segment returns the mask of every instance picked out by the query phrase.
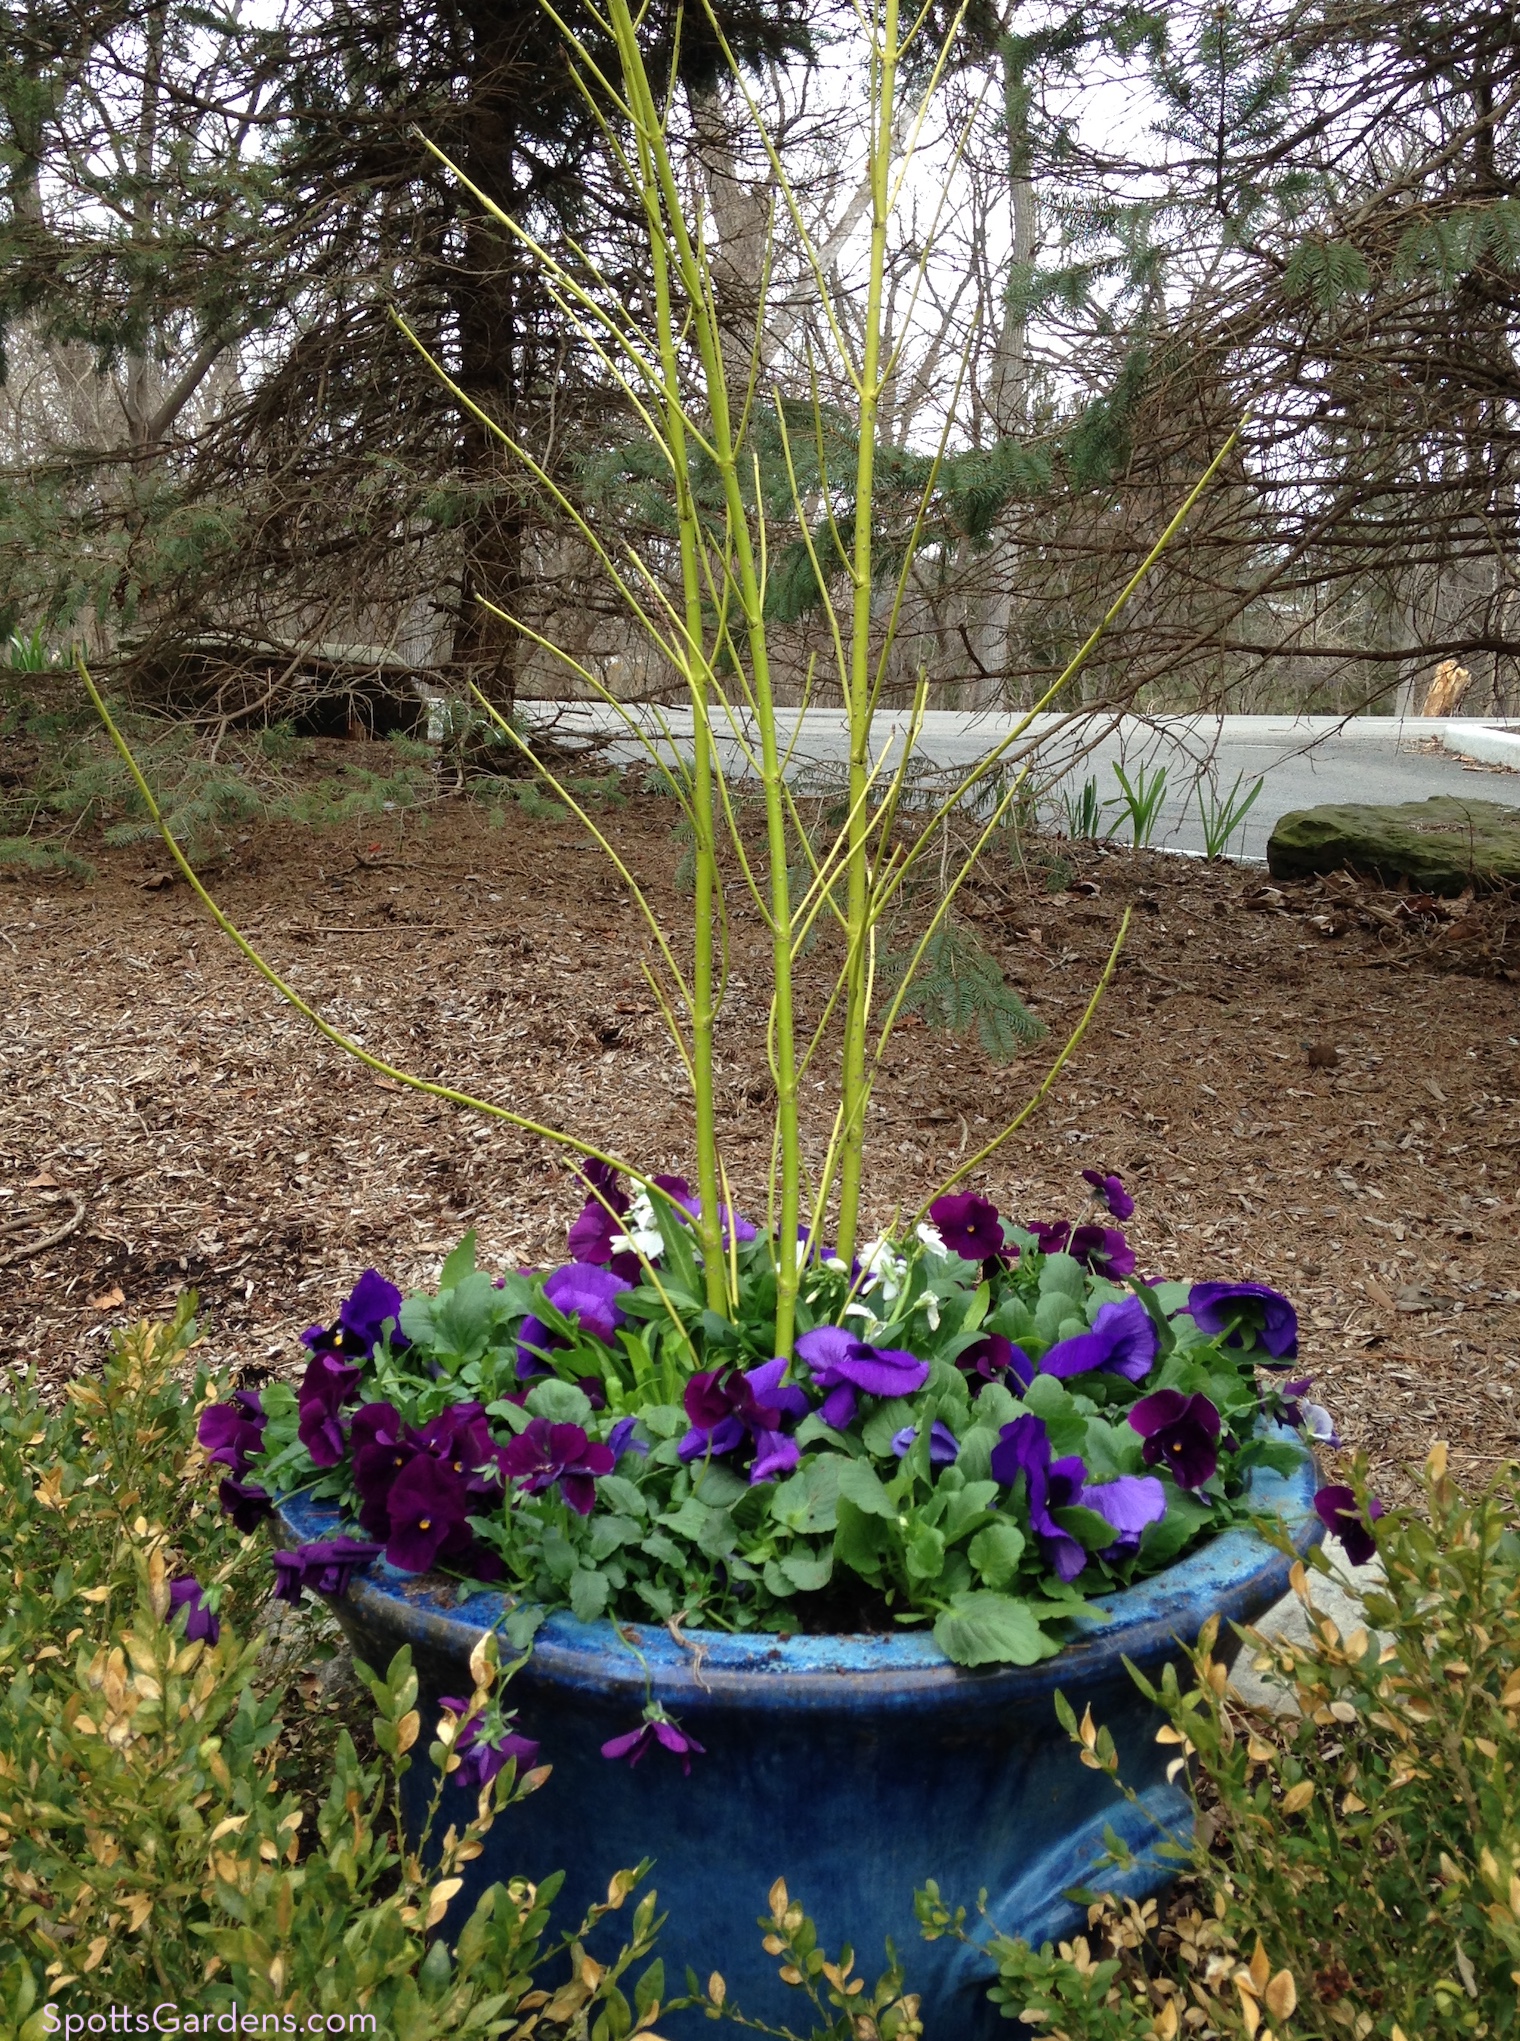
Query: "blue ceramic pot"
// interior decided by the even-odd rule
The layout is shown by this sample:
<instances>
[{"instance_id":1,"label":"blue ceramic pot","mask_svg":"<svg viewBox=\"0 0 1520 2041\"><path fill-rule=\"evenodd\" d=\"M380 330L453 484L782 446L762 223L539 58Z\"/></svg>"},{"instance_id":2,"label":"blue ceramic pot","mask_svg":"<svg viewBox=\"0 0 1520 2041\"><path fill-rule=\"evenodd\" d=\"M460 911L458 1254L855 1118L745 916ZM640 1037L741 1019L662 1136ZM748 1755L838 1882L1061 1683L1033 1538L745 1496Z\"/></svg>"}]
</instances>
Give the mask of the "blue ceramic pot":
<instances>
[{"instance_id":1,"label":"blue ceramic pot","mask_svg":"<svg viewBox=\"0 0 1520 2041\"><path fill-rule=\"evenodd\" d=\"M681 1644L662 1628L630 1626L643 1666L606 1622L551 1616L511 1689L521 1731L539 1740L554 1774L546 1786L496 1824L451 1915L456 1920L490 1881L566 1871L558 1918L566 1924L606 1893L610 1874L649 1855L666 1925L660 1946L672 1995L691 1964L701 1979L721 1969L732 2001L774 2022L808 2027L796 1994L780 1983L755 1926L778 1875L814 1918L827 1948L852 1943L858 1970L874 1981L890 1936L922 2001L927 2041L989 2041L1012 2030L983 1995L993 1968L979 1947L918 1938L913 1890L934 1877L946 1902L974 1908L983 1888L992 1922L1037 1944L1082 1926L1086 1912L1061 1894L1088 1877L1110 1824L1134 1852L1134 1867L1101 1883L1138 1899L1159 1892L1174 1873L1156 1846L1190 1822L1190 1800L1165 1774L1176 1748L1154 1743L1156 1719L1127 1676L1124 1656L1152 1675L1214 1616L1250 1623L1287 1591L1290 1562L1250 1530L1234 1529L1157 1576L1105 1598L1106 1613L1055 1658L1029 1668L957 1669L924 1634L792 1637L693 1632ZM334 1606L355 1653L380 1668L407 1642L419 1677L424 1753L440 1696L470 1693L469 1650L504 1607L495 1593L453 1603L449 1589L376 1564ZM646 1664L653 1694L706 1749L686 1779L672 1756L655 1750L634 1769L602 1759L600 1744L637 1726L646 1699ZM1292 1476L1257 1473L1250 1497L1261 1514L1281 1517L1300 1551L1317 1541L1314 1462L1308 1450ZM1103 1774L1082 1767L1051 1706L1055 1689L1112 1731L1139 1809L1121 1799ZM336 1513L297 1499L282 1506L284 1536L296 1542L334 1535ZM425 1754L403 1782L408 1815L415 1820L434 1787ZM696 2013L661 2017L661 2033L680 2038L712 2031Z\"/></svg>"}]
</instances>

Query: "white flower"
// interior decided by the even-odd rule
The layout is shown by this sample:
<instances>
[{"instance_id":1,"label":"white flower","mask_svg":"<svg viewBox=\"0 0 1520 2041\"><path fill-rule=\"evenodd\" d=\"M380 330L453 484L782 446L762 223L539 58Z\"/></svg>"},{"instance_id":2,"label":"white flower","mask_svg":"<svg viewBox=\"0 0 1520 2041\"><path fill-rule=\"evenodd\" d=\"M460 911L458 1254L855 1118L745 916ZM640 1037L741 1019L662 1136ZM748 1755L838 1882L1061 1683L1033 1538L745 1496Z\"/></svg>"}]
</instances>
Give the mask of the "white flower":
<instances>
[{"instance_id":1,"label":"white flower","mask_svg":"<svg viewBox=\"0 0 1520 2041\"><path fill-rule=\"evenodd\" d=\"M867 1279L862 1285L863 1293L879 1290L882 1301L890 1306L903 1288L907 1267L906 1261L885 1237L878 1237L860 1250L858 1259Z\"/></svg>"},{"instance_id":2,"label":"white flower","mask_svg":"<svg viewBox=\"0 0 1520 2041\"><path fill-rule=\"evenodd\" d=\"M649 1261L657 1260L663 1250L663 1239L657 1224L653 1203L647 1193L641 1193L632 1200L624 1219L624 1231L612 1237L611 1247L614 1252L636 1252Z\"/></svg>"},{"instance_id":3,"label":"white flower","mask_svg":"<svg viewBox=\"0 0 1520 2041\"><path fill-rule=\"evenodd\" d=\"M940 1322L939 1300L933 1291L925 1291L918 1300L914 1308L923 1310L930 1330L938 1330Z\"/></svg>"},{"instance_id":4,"label":"white flower","mask_svg":"<svg viewBox=\"0 0 1520 2041\"><path fill-rule=\"evenodd\" d=\"M915 1228L918 1239L931 1251L945 1256L948 1252L939 1230L931 1222L923 1221Z\"/></svg>"}]
</instances>

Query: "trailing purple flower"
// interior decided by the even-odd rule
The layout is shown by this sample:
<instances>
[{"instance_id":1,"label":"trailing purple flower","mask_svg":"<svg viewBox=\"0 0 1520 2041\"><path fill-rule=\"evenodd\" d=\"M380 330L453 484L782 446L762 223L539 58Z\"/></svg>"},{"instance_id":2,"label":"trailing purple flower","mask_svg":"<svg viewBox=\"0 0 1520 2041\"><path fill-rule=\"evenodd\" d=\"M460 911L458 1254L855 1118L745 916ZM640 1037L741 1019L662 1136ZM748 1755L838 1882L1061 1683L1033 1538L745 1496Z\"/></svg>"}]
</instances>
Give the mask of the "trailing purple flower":
<instances>
[{"instance_id":1,"label":"trailing purple flower","mask_svg":"<svg viewBox=\"0 0 1520 2041\"><path fill-rule=\"evenodd\" d=\"M1002 1226L996 1208L986 1199L972 1192L958 1192L939 1197L929 1206L929 1217L949 1252L973 1262L982 1262L1002 1256L1005 1250Z\"/></svg>"},{"instance_id":2,"label":"trailing purple flower","mask_svg":"<svg viewBox=\"0 0 1520 2041\"><path fill-rule=\"evenodd\" d=\"M1121 1221L1129 1219L1135 1211L1135 1202L1126 1190L1120 1177L1115 1174L1107 1174L1094 1169L1084 1169L1080 1174L1092 1188L1095 1196L1115 1218Z\"/></svg>"},{"instance_id":3,"label":"trailing purple flower","mask_svg":"<svg viewBox=\"0 0 1520 2041\"><path fill-rule=\"evenodd\" d=\"M1363 1566L1375 1559L1377 1548L1371 1524L1386 1514L1386 1506L1376 1496L1369 1496L1365 1511L1359 1506L1353 1488L1343 1484L1330 1484L1320 1489L1314 1497L1314 1508L1328 1531L1339 1538L1352 1565Z\"/></svg>"},{"instance_id":4,"label":"trailing purple flower","mask_svg":"<svg viewBox=\"0 0 1520 2041\"><path fill-rule=\"evenodd\" d=\"M595 1479L614 1471L615 1458L608 1444L589 1440L582 1427L572 1424L554 1424L543 1418L533 1418L523 1432L497 1452L497 1463L503 1475L520 1486L525 1494L539 1494L556 1484L564 1501L581 1516L590 1515L595 1503Z\"/></svg>"},{"instance_id":5,"label":"trailing purple flower","mask_svg":"<svg viewBox=\"0 0 1520 2041\"><path fill-rule=\"evenodd\" d=\"M198 1580L192 1576L175 1579L169 1587L169 1616L184 1608L187 1612L185 1636L187 1642L203 1641L213 1646L218 1642L221 1628L218 1614L204 1601L204 1591Z\"/></svg>"},{"instance_id":6,"label":"trailing purple flower","mask_svg":"<svg viewBox=\"0 0 1520 2041\"><path fill-rule=\"evenodd\" d=\"M238 1482L248 1474L251 1459L261 1452L266 1419L258 1392L238 1389L229 1400L208 1406L201 1414L197 1430L198 1441L210 1462L226 1466Z\"/></svg>"},{"instance_id":7,"label":"trailing purple flower","mask_svg":"<svg viewBox=\"0 0 1520 2041\"><path fill-rule=\"evenodd\" d=\"M1166 1465L1180 1487L1193 1490L1209 1480L1216 1471L1221 1420L1217 1407L1202 1393L1187 1395L1175 1388L1164 1388L1137 1402L1128 1412L1128 1424L1145 1439L1141 1457L1148 1466Z\"/></svg>"},{"instance_id":8,"label":"trailing purple flower","mask_svg":"<svg viewBox=\"0 0 1520 2041\"><path fill-rule=\"evenodd\" d=\"M514 1731L515 1716L505 1714L493 1703L472 1717L469 1701L444 1695L439 1705L459 1718L451 1749L461 1761L451 1775L456 1786L477 1791L490 1784L509 1762L515 1762L520 1772L537 1764L541 1744Z\"/></svg>"},{"instance_id":9,"label":"trailing purple flower","mask_svg":"<svg viewBox=\"0 0 1520 2041\"><path fill-rule=\"evenodd\" d=\"M796 1341L796 1355L807 1365L814 1386L827 1392L819 1414L835 1430L843 1429L854 1419L858 1391L881 1397L906 1396L916 1393L928 1380L929 1366L907 1351L872 1347L844 1328L828 1326L809 1331Z\"/></svg>"},{"instance_id":10,"label":"trailing purple flower","mask_svg":"<svg viewBox=\"0 0 1520 2041\"><path fill-rule=\"evenodd\" d=\"M1055 1520L1052 1511L1079 1503L1086 1476L1085 1464L1078 1455L1052 1461L1049 1433L1044 1420L1031 1412L1002 1427L998 1444L991 1452L991 1474L1001 1485L1011 1488L1020 1477L1024 1479L1028 1516L1046 1564L1063 1581L1071 1582L1086 1564L1086 1549Z\"/></svg>"},{"instance_id":11,"label":"trailing purple flower","mask_svg":"<svg viewBox=\"0 0 1520 2041\"><path fill-rule=\"evenodd\" d=\"M705 1754L704 1748L693 1736L664 1714L657 1704L651 1704L641 1725L632 1731L604 1742L601 1747L602 1756L610 1760L628 1759L631 1768L658 1744L680 1758L684 1775L690 1776L692 1754Z\"/></svg>"},{"instance_id":12,"label":"trailing purple flower","mask_svg":"<svg viewBox=\"0 0 1520 2041\"><path fill-rule=\"evenodd\" d=\"M1295 1308L1285 1296L1268 1286L1247 1282L1234 1283L1206 1282L1193 1285L1184 1309L1203 1333L1222 1338L1223 1345L1234 1350L1257 1349L1269 1358L1260 1363L1268 1367L1284 1364L1298 1355L1298 1323Z\"/></svg>"},{"instance_id":13,"label":"trailing purple flower","mask_svg":"<svg viewBox=\"0 0 1520 2041\"><path fill-rule=\"evenodd\" d=\"M344 1404L357 1394L362 1367L329 1350L314 1351L297 1394L300 1440L310 1454L314 1465L323 1469L338 1465L344 1457L348 1439L340 1414Z\"/></svg>"},{"instance_id":14,"label":"trailing purple flower","mask_svg":"<svg viewBox=\"0 0 1520 2041\"><path fill-rule=\"evenodd\" d=\"M1131 1382L1139 1382L1150 1372L1159 1352L1159 1331L1138 1297L1133 1296L1101 1305L1090 1330L1053 1345L1039 1361L1040 1372L1060 1378L1101 1371L1115 1374Z\"/></svg>"},{"instance_id":15,"label":"trailing purple flower","mask_svg":"<svg viewBox=\"0 0 1520 2041\"><path fill-rule=\"evenodd\" d=\"M338 1596L345 1593L354 1572L379 1556L380 1546L341 1536L328 1540L313 1541L274 1554L275 1598L294 1604L300 1600L303 1589L310 1588L325 1595Z\"/></svg>"},{"instance_id":16,"label":"trailing purple flower","mask_svg":"<svg viewBox=\"0 0 1520 2041\"><path fill-rule=\"evenodd\" d=\"M1137 1258L1120 1230L1093 1224L1072 1226L1071 1222L1035 1222L1027 1226L1043 1254L1066 1253L1096 1274L1119 1283L1134 1272Z\"/></svg>"}]
</instances>

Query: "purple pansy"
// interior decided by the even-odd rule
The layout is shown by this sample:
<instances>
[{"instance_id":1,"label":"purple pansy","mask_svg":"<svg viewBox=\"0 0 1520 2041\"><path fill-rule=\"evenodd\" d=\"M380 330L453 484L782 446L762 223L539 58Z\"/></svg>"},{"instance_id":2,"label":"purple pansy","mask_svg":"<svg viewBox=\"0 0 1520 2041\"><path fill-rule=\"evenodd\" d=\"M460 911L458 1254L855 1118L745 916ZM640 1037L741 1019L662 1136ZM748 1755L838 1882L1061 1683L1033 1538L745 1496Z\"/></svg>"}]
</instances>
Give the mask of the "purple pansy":
<instances>
[{"instance_id":1,"label":"purple pansy","mask_svg":"<svg viewBox=\"0 0 1520 2041\"><path fill-rule=\"evenodd\" d=\"M915 1394L928 1380L929 1366L907 1351L874 1348L844 1328L825 1326L806 1333L796 1341L796 1355L808 1366L814 1386L827 1392L819 1414L835 1430L843 1429L855 1416L857 1390L883 1398Z\"/></svg>"},{"instance_id":2,"label":"purple pansy","mask_svg":"<svg viewBox=\"0 0 1520 2041\"><path fill-rule=\"evenodd\" d=\"M303 1343L314 1350L340 1353L362 1359L369 1359L382 1339L386 1320L394 1321L391 1336L392 1351L404 1351L410 1343L399 1331L399 1317L402 1304L401 1291L371 1268L361 1275L352 1292L340 1307L336 1323L330 1329L314 1325L301 1335Z\"/></svg>"},{"instance_id":3,"label":"purple pansy","mask_svg":"<svg viewBox=\"0 0 1520 2041\"><path fill-rule=\"evenodd\" d=\"M614 1471L615 1457L608 1444L590 1440L580 1425L555 1424L544 1418L533 1418L524 1431L498 1452L497 1461L503 1475L519 1484L525 1493L538 1494L557 1484L563 1500L580 1516L589 1516L595 1504L595 1479Z\"/></svg>"},{"instance_id":4,"label":"purple pansy","mask_svg":"<svg viewBox=\"0 0 1520 2041\"><path fill-rule=\"evenodd\" d=\"M1142 1457L1147 1466L1166 1465L1181 1488L1197 1488L1213 1476L1217 1465L1221 1418L1217 1407L1202 1392L1189 1395L1175 1388L1165 1388L1139 1400L1128 1412L1128 1422L1145 1440Z\"/></svg>"},{"instance_id":5,"label":"purple pansy","mask_svg":"<svg viewBox=\"0 0 1520 2041\"><path fill-rule=\"evenodd\" d=\"M749 1475L751 1484L773 1479L795 1467L801 1454L796 1441L782 1429L787 1419L801 1418L809 1408L806 1396L797 1386L785 1383L786 1361L777 1358L745 1372L730 1368L699 1372L687 1382L683 1401L691 1426L677 1450L682 1462L729 1453L749 1439L754 1442L755 1452Z\"/></svg>"},{"instance_id":6,"label":"purple pansy","mask_svg":"<svg viewBox=\"0 0 1520 2041\"><path fill-rule=\"evenodd\" d=\"M1000 1334L988 1333L956 1356L956 1365L968 1376L971 1395L975 1398L989 1382L1000 1382L1011 1376L1022 1387L1028 1387L1036 1371L1034 1363L1023 1349Z\"/></svg>"},{"instance_id":7,"label":"purple pansy","mask_svg":"<svg viewBox=\"0 0 1520 2041\"><path fill-rule=\"evenodd\" d=\"M264 1428L267 1422L258 1392L240 1389L227 1401L208 1406L202 1413L198 1423L197 1438L209 1462L227 1467L239 1482L248 1474L250 1459L261 1451Z\"/></svg>"},{"instance_id":8,"label":"purple pansy","mask_svg":"<svg viewBox=\"0 0 1520 2041\"><path fill-rule=\"evenodd\" d=\"M1155 1476L1125 1475L1103 1482L1084 1485L1078 1499L1081 1505L1103 1517L1116 1532L1115 1542L1102 1550L1101 1556L1112 1561L1125 1557L1138 1549L1144 1528L1166 1516L1166 1498L1163 1484Z\"/></svg>"},{"instance_id":9,"label":"purple pansy","mask_svg":"<svg viewBox=\"0 0 1520 2041\"><path fill-rule=\"evenodd\" d=\"M1285 1296L1270 1287L1255 1283L1204 1282L1192 1285L1185 1310L1205 1334L1222 1338L1228 1348L1240 1349L1250 1345L1273 1357L1261 1364L1271 1367L1298 1356L1298 1323L1295 1308Z\"/></svg>"},{"instance_id":10,"label":"purple pansy","mask_svg":"<svg viewBox=\"0 0 1520 2041\"><path fill-rule=\"evenodd\" d=\"M388 1401L363 1405L352 1417L350 1425L353 1482L361 1503L359 1519L362 1528L372 1537L387 1538L389 1534L388 1496L395 1479L419 1449L407 1439L400 1415Z\"/></svg>"},{"instance_id":11,"label":"purple pansy","mask_svg":"<svg viewBox=\"0 0 1520 2041\"><path fill-rule=\"evenodd\" d=\"M1343 1445L1330 1412L1323 1406L1308 1399L1307 1392L1313 1383L1310 1376L1283 1385L1281 1411L1283 1422L1303 1430L1317 1443L1322 1443L1334 1450L1340 1450Z\"/></svg>"},{"instance_id":12,"label":"purple pansy","mask_svg":"<svg viewBox=\"0 0 1520 2041\"><path fill-rule=\"evenodd\" d=\"M1138 1258L1119 1229L1084 1223L1074 1229L1065 1251L1093 1273L1115 1282L1121 1282L1134 1272Z\"/></svg>"},{"instance_id":13,"label":"purple pansy","mask_svg":"<svg viewBox=\"0 0 1520 2041\"><path fill-rule=\"evenodd\" d=\"M1086 1475L1085 1463L1076 1455L1052 1461L1049 1434L1044 1420L1031 1412L1002 1427L998 1444L991 1453L991 1474L1002 1486L1011 1487L1021 1474L1025 1478L1028 1515L1046 1563L1061 1581L1070 1581L1085 1567L1087 1555L1082 1545L1056 1522L1051 1512L1080 1502Z\"/></svg>"},{"instance_id":14,"label":"purple pansy","mask_svg":"<svg viewBox=\"0 0 1520 2041\"><path fill-rule=\"evenodd\" d=\"M388 1562L410 1573L424 1573L440 1560L460 1559L474 1542L467 1521L473 1502L463 1483L443 1463L431 1455L417 1451L396 1476L386 1495L387 1530L384 1554Z\"/></svg>"},{"instance_id":15,"label":"purple pansy","mask_svg":"<svg viewBox=\"0 0 1520 2041\"><path fill-rule=\"evenodd\" d=\"M650 1450L648 1443L633 1436L639 1421L635 1416L626 1416L617 1420L612 1427L606 1442L615 1464L629 1451L647 1458Z\"/></svg>"},{"instance_id":16,"label":"purple pansy","mask_svg":"<svg viewBox=\"0 0 1520 2041\"><path fill-rule=\"evenodd\" d=\"M704 1754L704 1747L691 1735L663 1714L650 1713L635 1730L604 1742L601 1747L602 1757L612 1760L627 1758L632 1767L657 1744L681 1758L683 1773L689 1777L691 1754Z\"/></svg>"},{"instance_id":17,"label":"purple pansy","mask_svg":"<svg viewBox=\"0 0 1520 2041\"><path fill-rule=\"evenodd\" d=\"M468 1701L444 1695L439 1704L460 1718L451 1747L461 1762L451 1775L457 1786L477 1790L491 1783L510 1761L516 1761L520 1771L537 1763L540 1743L518 1734L512 1727L514 1716L504 1716L495 1705L471 1717Z\"/></svg>"},{"instance_id":18,"label":"purple pansy","mask_svg":"<svg viewBox=\"0 0 1520 2041\"><path fill-rule=\"evenodd\" d=\"M928 1454L931 1469L953 1465L958 1456L959 1446L954 1434L942 1420L934 1419L930 1428ZM919 1429L915 1426L908 1426L896 1433L891 1442L893 1452L900 1458L905 1457L917 1439Z\"/></svg>"},{"instance_id":19,"label":"purple pansy","mask_svg":"<svg viewBox=\"0 0 1520 2041\"><path fill-rule=\"evenodd\" d=\"M357 1391L363 1368L331 1350L314 1351L297 1394L300 1441L307 1449L315 1466L328 1469L341 1463L347 1448L346 1431L340 1416L341 1408Z\"/></svg>"},{"instance_id":20,"label":"purple pansy","mask_svg":"<svg viewBox=\"0 0 1520 2041\"><path fill-rule=\"evenodd\" d=\"M573 1262L611 1268L616 1275L635 1283L639 1274L639 1257L626 1249L614 1251L613 1243L624 1231L622 1222L632 1202L616 1171L606 1164L593 1161L584 1164L577 1173L593 1193L570 1228L566 1246Z\"/></svg>"},{"instance_id":21,"label":"purple pansy","mask_svg":"<svg viewBox=\"0 0 1520 2041\"><path fill-rule=\"evenodd\" d=\"M1351 1565L1364 1566L1376 1557L1377 1545L1370 1525L1386 1513L1384 1504L1374 1496L1368 1498L1365 1512L1359 1507L1354 1490L1345 1484L1331 1484L1320 1489L1314 1496L1314 1507L1328 1531L1340 1538Z\"/></svg>"},{"instance_id":22,"label":"purple pansy","mask_svg":"<svg viewBox=\"0 0 1520 2041\"><path fill-rule=\"evenodd\" d=\"M273 1512L273 1498L259 1485L226 1476L219 1484L218 1497L221 1508L231 1519L236 1529L245 1536L253 1533Z\"/></svg>"},{"instance_id":23,"label":"purple pansy","mask_svg":"<svg viewBox=\"0 0 1520 2041\"><path fill-rule=\"evenodd\" d=\"M1117 1375L1131 1382L1139 1382L1152 1368L1159 1352L1159 1332L1140 1300L1133 1296L1101 1305L1090 1330L1057 1343L1040 1359L1040 1372L1061 1378L1101 1371Z\"/></svg>"},{"instance_id":24,"label":"purple pansy","mask_svg":"<svg viewBox=\"0 0 1520 2041\"><path fill-rule=\"evenodd\" d=\"M1131 1217L1136 1209L1134 1200L1127 1192L1120 1177L1115 1174L1102 1172L1095 1169L1084 1169L1081 1173L1083 1178L1092 1188L1095 1196L1115 1218L1124 1221Z\"/></svg>"},{"instance_id":25,"label":"purple pansy","mask_svg":"<svg viewBox=\"0 0 1520 2041\"><path fill-rule=\"evenodd\" d=\"M303 1589L308 1587L327 1595L340 1595L345 1592L353 1574L358 1568L369 1564L380 1554L380 1545L340 1537L304 1543L291 1550L277 1551L273 1556L276 1581L275 1598L291 1603L299 1602Z\"/></svg>"},{"instance_id":26,"label":"purple pansy","mask_svg":"<svg viewBox=\"0 0 1520 2041\"><path fill-rule=\"evenodd\" d=\"M650 1179L651 1185L667 1194L678 1209L692 1222L701 1217L701 1201L683 1176L657 1175ZM758 1228L738 1213L732 1212L728 1206L719 1204L721 1241L726 1249L732 1243L743 1245L758 1238Z\"/></svg>"},{"instance_id":27,"label":"purple pansy","mask_svg":"<svg viewBox=\"0 0 1520 2041\"><path fill-rule=\"evenodd\" d=\"M185 1637L187 1642L204 1641L213 1646L219 1641L220 1621L215 1611L204 1603L204 1589L194 1576L178 1578L169 1585L169 1616L182 1608L187 1610Z\"/></svg>"},{"instance_id":28,"label":"purple pansy","mask_svg":"<svg viewBox=\"0 0 1520 2041\"><path fill-rule=\"evenodd\" d=\"M579 1330L610 1346L624 1315L615 1300L630 1288L630 1282L610 1270L574 1261L552 1272L543 1283L544 1298L560 1313L575 1322ZM543 1373L545 1355L567 1343L534 1314L523 1320L518 1333L518 1363L521 1374Z\"/></svg>"},{"instance_id":29,"label":"purple pansy","mask_svg":"<svg viewBox=\"0 0 1520 2041\"><path fill-rule=\"evenodd\" d=\"M972 1192L947 1193L929 1206L929 1219L938 1231L948 1251L970 1261L981 1262L1003 1255L1004 1249L1003 1229L996 1209L988 1200Z\"/></svg>"}]
</instances>

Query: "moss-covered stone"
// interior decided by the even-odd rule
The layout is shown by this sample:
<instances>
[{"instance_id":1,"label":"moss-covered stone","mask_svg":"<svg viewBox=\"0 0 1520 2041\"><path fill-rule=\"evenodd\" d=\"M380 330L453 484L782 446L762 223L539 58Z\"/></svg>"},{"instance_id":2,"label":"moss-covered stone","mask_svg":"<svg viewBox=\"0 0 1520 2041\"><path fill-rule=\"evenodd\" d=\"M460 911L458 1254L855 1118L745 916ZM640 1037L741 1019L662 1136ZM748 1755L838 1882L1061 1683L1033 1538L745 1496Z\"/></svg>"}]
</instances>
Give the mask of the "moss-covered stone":
<instances>
[{"instance_id":1,"label":"moss-covered stone","mask_svg":"<svg viewBox=\"0 0 1520 2041\"><path fill-rule=\"evenodd\" d=\"M1351 868L1390 884L1405 880L1435 894L1458 894L1470 885L1482 889L1520 881L1520 806L1439 795L1420 802L1391 806L1331 805L1287 813L1277 821L1267 847L1268 866L1274 878L1296 878Z\"/></svg>"}]
</instances>

